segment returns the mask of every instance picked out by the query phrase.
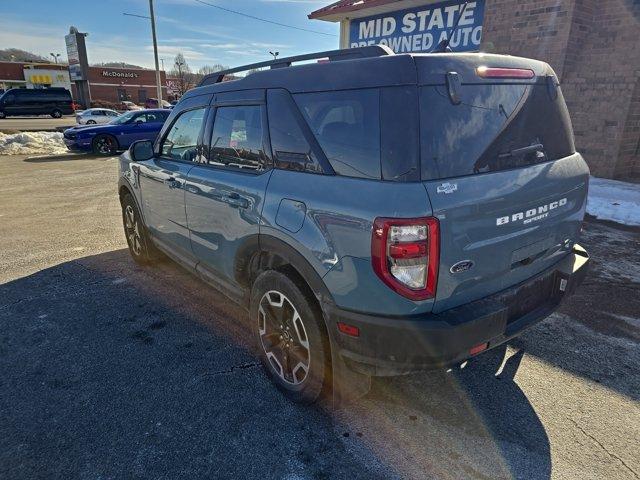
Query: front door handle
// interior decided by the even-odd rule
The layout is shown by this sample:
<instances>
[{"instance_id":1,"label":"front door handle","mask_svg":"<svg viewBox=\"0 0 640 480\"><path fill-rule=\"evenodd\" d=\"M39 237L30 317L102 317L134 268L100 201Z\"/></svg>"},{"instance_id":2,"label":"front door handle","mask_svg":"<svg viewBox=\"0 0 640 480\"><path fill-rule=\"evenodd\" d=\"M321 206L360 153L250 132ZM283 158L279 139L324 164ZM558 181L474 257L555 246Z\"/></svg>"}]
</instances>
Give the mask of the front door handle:
<instances>
[{"instance_id":1,"label":"front door handle","mask_svg":"<svg viewBox=\"0 0 640 480\"><path fill-rule=\"evenodd\" d=\"M170 177L168 178L163 180L163 183L169 187L170 188L181 188L182 184L178 179L177 181L174 177Z\"/></svg>"}]
</instances>

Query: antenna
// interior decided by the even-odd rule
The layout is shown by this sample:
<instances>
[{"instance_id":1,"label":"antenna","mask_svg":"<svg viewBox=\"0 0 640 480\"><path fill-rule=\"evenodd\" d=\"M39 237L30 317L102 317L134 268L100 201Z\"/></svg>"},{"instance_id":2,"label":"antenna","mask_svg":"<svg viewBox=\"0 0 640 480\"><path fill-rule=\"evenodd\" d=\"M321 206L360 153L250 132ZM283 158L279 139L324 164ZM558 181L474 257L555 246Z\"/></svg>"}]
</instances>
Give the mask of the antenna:
<instances>
[{"instance_id":1,"label":"antenna","mask_svg":"<svg viewBox=\"0 0 640 480\"><path fill-rule=\"evenodd\" d=\"M454 34L457 30L459 23L470 1L467 0L463 5L459 15L453 28L447 38L441 41L439 45L436 47L435 52L450 52L452 51L449 46L450 41Z\"/></svg>"}]
</instances>

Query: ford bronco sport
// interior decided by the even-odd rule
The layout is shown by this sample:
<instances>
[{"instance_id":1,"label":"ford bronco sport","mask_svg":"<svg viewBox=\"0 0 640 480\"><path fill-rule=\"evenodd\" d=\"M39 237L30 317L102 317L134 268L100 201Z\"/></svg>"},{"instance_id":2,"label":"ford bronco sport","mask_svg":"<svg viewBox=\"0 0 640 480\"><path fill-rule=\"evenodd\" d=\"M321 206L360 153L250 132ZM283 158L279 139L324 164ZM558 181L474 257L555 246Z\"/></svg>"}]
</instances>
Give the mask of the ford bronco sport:
<instances>
[{"instance_id":1,"label":"ford bronco sport","mask_svg":"<svg viewBox=\"0 0 640 480\"><path fill-rule=\"evenodd\" d=\"M134 261L149 264L162 252L248 308L260 357L274 382L296 401L313 402L331 387L336 402L367 391L371 376L396 374L457 364L505 342L548 316L584 277L589 256L577 241L585 209L590 170L575 148L570 120L556 75L547 63L510 56L472 53L396 54L379 45L274 60L211 74L179 101L155 142L138 141L120 159L119 191L127 241ZM261 67L271 67L239 78L231 74Z\"/></svg>"}]
</instances>

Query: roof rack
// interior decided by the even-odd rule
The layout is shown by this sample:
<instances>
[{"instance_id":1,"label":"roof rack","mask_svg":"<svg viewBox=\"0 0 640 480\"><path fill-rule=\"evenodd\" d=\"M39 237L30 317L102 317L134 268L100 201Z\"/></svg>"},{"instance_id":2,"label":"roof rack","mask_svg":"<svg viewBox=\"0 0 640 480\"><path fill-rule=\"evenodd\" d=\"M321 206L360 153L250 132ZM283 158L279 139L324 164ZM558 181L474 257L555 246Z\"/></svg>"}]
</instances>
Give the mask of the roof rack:
<instances>
[{"instance_id":1,"label":"roof rack","mask_svg":"<svg viewBox=\"0 0 640 480\"><path fill-rule=\"evenodd\" d=\"M395 54L390 48L384 45L373 45L362 47L327 51L288 57L245 65L212 73L205 76L200 83L199 86L214 84L222 82L225 76L231 74L259 68L269 67L272 69L289 67L294 63L308 60L328 58L329 61L351 60L352 59L376 57Z\"/></svg>"}]
</instances>

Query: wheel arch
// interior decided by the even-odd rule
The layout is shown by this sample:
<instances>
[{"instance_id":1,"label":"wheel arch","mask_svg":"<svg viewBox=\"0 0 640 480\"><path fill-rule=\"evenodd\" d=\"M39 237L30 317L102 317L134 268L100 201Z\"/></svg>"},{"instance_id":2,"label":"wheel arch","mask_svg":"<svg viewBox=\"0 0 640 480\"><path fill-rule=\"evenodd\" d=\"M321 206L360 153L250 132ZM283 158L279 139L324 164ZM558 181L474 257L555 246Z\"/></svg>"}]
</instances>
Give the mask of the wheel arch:
<instances>
[{"instance_id":1,"label":"wheel arch","mask_svg":"<svg viewBox=\"0 0 640 480\"><path fill-rule=\"evenodd\" d=\"M275 270L286 274L294 280L299 280L306 289L308 294L316 301L319 309L323 303L333 304L333 299L328 289L320 276L304 256L292 246L281 239L268 235L253 235L237 250L234 266L236 282L250 291L252 285L256 278L264 271Z\"/></svg>"},{"instance_id":2,"label":"wheel arch","mask_svg":"<svg viewBox=\"0 0 640 480\"><path fill-rule=\"evenodd\" d=\"M145 214L141 206L140 200L136 194L136 190L131 185L125 178L121 177L118 182L118 191L119 199L121 206L125 195L130 194L138 210L143 226L146 228Z\"/></svg>"}]
</instances>

